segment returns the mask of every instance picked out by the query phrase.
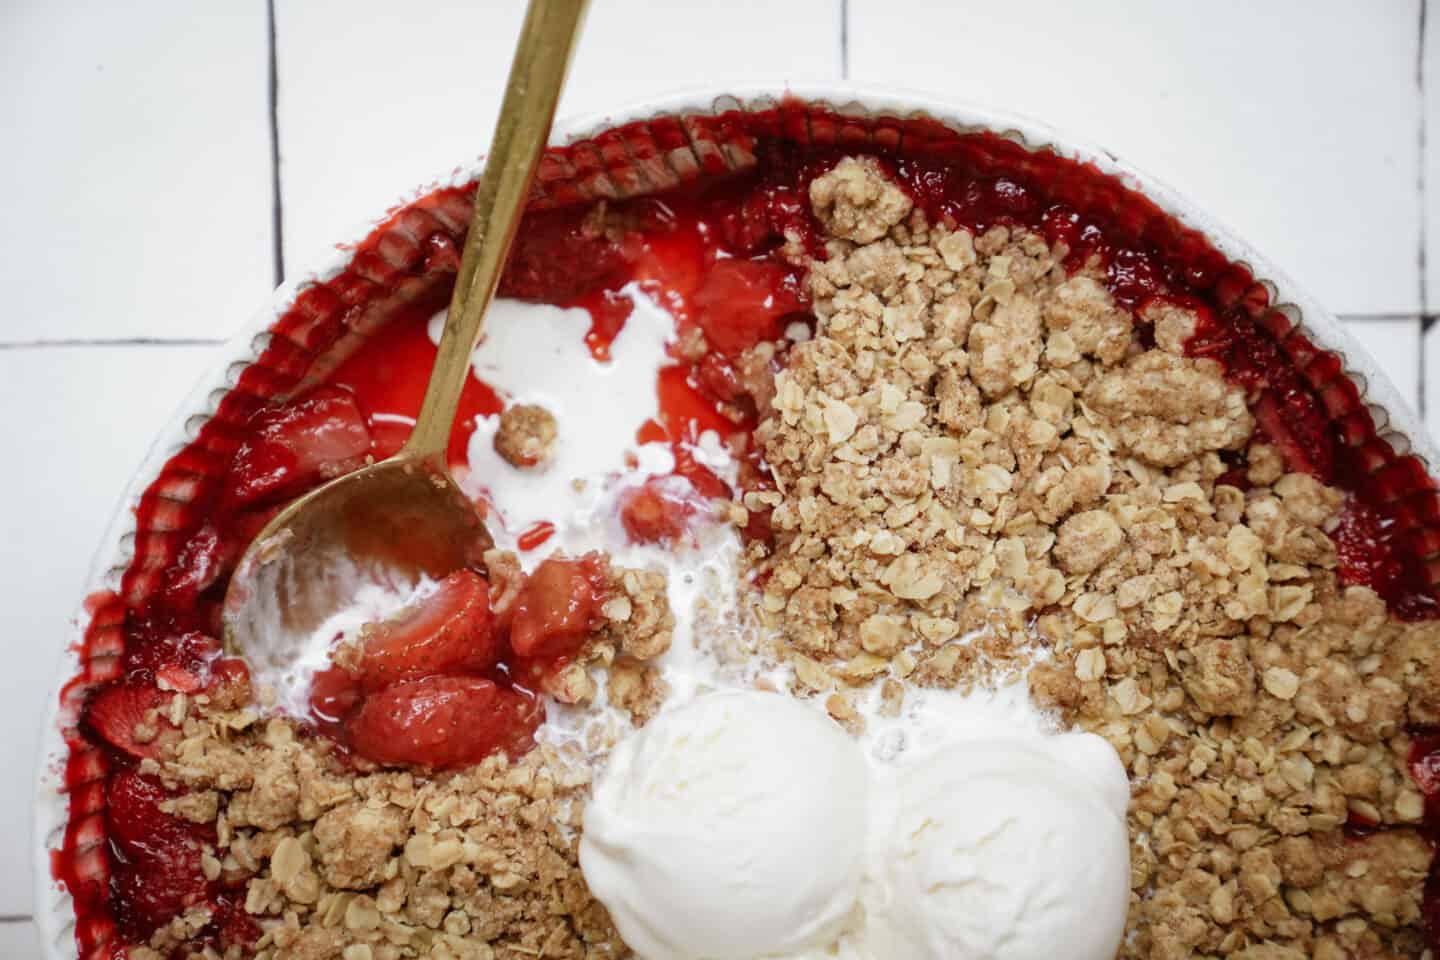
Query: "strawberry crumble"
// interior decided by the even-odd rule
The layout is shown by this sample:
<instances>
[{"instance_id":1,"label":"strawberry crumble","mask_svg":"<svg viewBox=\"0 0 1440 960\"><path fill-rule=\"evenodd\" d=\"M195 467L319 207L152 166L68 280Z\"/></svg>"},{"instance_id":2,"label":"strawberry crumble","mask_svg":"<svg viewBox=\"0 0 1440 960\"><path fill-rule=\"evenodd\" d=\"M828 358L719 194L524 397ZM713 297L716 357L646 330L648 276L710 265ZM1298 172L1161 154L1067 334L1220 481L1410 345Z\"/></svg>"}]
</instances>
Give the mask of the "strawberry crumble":
<instances>
[{"instance_id":1,"label":"strawberry crumble","mask_svg":"<svg viewBox=\"0 0 1440 960\"><path fill-rule=\"evenodd\" d=\"M918 128L937 147L796 142L784 108L745 116L743 169L649 196L556 205L527 215L475 362L449 459L497 537L483 564L424 584L401 606L320 638L299 706L277 696L272 676L220 650L219 601L239 551L280 507L308 489L398 448L417 410L468 204L462 188L437 192L396 215L419 246L398 269L376 243L356 251L364 271L313 288L340 303L378 285L398 292L374 317L352 312L308 348L334 356L305 371L257 402L177 455L140 510L147 532L117 594L96 599L86 675L68 689L72 822L55 869L74 899L83 958L618 958L634 955L580 864L591 784L644 733L712 689L759 689L801 704L877 752L927 704L1014 694L1052 735L1103 737L1128 779L1128 906L1116 957L1420 957L1440 943L1432 876L1440 790L1440 614L1427 560L1435 551L1433 482L1379 439L1335 359L1292 332L1246 272L1098 171L991 136ZM845 926L835 955L883 960L858 927ZM845 121L816 113L807 130Z\"/></svg>"}]
</instances>

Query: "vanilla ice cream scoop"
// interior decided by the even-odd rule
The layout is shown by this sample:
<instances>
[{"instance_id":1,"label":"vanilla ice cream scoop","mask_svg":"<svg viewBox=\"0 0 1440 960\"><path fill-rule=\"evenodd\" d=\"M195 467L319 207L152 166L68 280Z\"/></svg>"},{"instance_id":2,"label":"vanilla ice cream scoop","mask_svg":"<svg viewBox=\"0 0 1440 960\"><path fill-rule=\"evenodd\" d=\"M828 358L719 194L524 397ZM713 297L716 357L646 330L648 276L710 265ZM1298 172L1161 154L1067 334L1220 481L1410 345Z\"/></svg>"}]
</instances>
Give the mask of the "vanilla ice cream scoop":
<instances>
[{"instance_id":1,"label":"vanilla ice cream scoop","mask_svg":"<svg viewBox=\"0 0 1440 960\"><path fill-rule=\"evenodd\" d=\"M957 740L925 756L907 760L897 771L891 796L893 819L878 862L866 882L866 925L859 951L863 956L912 960L1049 960L1059 953L1072 960L1112 960L1124 931L1129 897L1130 867L1126 819L1129 791L1124 767L1109 743L1091 734Z\"/></svg>"},{"instance_id":2,"label":"vanilla ice cream scoop","mask_svg":"<svg viewBox=\"0 0 1440 960\"><path fill-rule=\"evenodd\" d=\"M865 854L870 775L861 749L825 715L783 695L748 691L707 694L658 717L616 747L586 809L579 861L591 892L607 907L623 939L644 960L750 960L822 947L834 941L856 909Z\"/></svg>"}]
</instances>

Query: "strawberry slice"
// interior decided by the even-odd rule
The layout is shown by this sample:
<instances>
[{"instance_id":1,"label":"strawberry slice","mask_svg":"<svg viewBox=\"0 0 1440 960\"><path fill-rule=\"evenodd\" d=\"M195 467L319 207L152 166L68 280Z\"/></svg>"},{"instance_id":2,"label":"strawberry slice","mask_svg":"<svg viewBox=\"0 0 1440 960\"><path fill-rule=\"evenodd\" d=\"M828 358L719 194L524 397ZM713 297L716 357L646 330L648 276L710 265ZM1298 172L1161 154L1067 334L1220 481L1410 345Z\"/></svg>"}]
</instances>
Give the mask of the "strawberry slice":
<instances>
[{"instance_id":1,"label":"strawberry slice","mask_svg":"<svg viewBox=\"0 0 1440 960\"><path fill-rule=\"evenodd\" d=\"M134 757L157 757L160 751L159 733L175 728L157 712L170 702L171 695L148 684L134 683L119 683L101 689L90 701L84 715L85 723L99 736L112 746ZM139 733L147 728L152 732L143 736Z\"/></svg>"},{"instance_id":2,"label":"strawberry slice","mask_svg":"<svg viewBox=\"0 0 1440 960\"><path fill-rule=\"evenodd\" d=\"M761 341L777 339L783 331L783 318L806 308L794 273L783 265L769 261L727 259L713 264L693 297L696 319L711 345L731 357Z\"/></svg>"},{"instance_id":3,"label":"strawberry slice","mask_svg":"<svg viewBox=\"0 0 1440 960\"><path fill-rule=\"evenodd\" d=\"M701 506L687 481L678 477L652 477L639 486L626 490L620 497L620 517L622 525L631 541L638 544L672 544L678 541L688 529L691 518L697 514Z\"/></svg>"},{"instance_id":4,"label":"strawberry slice","mask_svg":"<svg viewBox=\"0 0 1440 960\"><path fill-rule=\"evenodd\" d=\"M162 811L159 804L172 796L156 779L126 769L113 775L106 787L106 820L108 836L116 853L114 882L122 908L121 926L147 940L149 933L187 908L206 899L210 891L201 869L201 835L194 826Z\"/></svg>"},{"instance_id":5,"label":"strawberry slice","mask_svg":"<svg viewBox=\"0 0 1440 960\"><path fill-rule=\"evenodd\" d=\"M159 616L151 618L132 620L129 631L134 641L128 645L122 660L125 672L135 679L165 676L175 689L190 693L195 691L186 688L190 682L182 679L182 673L202 681L207 676L210 664L220 653L220 644L208 634L192 629L170 617Z\"/></svg>"},{"instance_id":6,"label":"strawberry slice","mask_svg":"<svg viewBox=\"0 0 1440 960\"><path fill-rule=\"evenodd\" d=\"M357 672L366 690L373 691L397 681L442 673L481 671L493 666L500 657L490 609L488 583L472 570L459 570L447 576L433 593L381 623L367 627Z\"/></svg>"},{"instance_id":7,"label":"strawberry slice","mask_svg":"<svg viewBox=\"0 0 1440 960\"><path fill-rule=\"evenodd\" d=\"M236 449L225 484L224 497L227 510L291 497L314 485L357 468L372 451L372 442L365 418L350 391L324 385L286 406L261 410L251 421L251 435Z\"/></svg>"},{"instance_id":8,"label":"strawberry slice","mask_svg":"<svg viewBox=\"0 0 1440 960\"><path fill-rule=\"evenodd\" d=\"M1309 473L1322 479L1331 475L1334 461L1334 439L1329 433L1329 420L1317 410L1313 396L1294 390L1287 391L1265 390L1252 406L1252 413L1261 432L1279 451L1288 471Z\"/></svg>"},{"instance_id":9,"label":"strawberry slice","mask_svg":"<svg viewBox=\"0 0 1440 960\"><path fill-rule=\"evenodd\" d=\"M803 188L772 184L757 187L745 186L739 195L724 196L724 189L717 199L718 216L714 219L720 244L731 253L740 256L757 255L773 248L792 238L799 240L811 255L819 259L824 259L824 244Z\"/></svg>"},{"instance_id":10,"label":"strawberry slice","mask_svg":"<svg viewBox=\"0 0 1440 960\"><path fill-rule=\"evenodd\" d=\"M436 676L394 684L369 697L348 725L352 749L377 763L447 768L471 765L500 750L517 757L533 746L533 733L543 718L543 707L535 698L519 690L498 687L493 681L470 676Z\"/></svg>"},{"instance_id":11,"label":"strawberry slice","mask_svg":"<svg viewBox=\"0 0 1440 960\"><path fill-rule=\"evenodd\" d=\"M512 649L519 657L553 657L573 654L591 631L599 625L599 611L606 594L604 566L599 554L593 553L574 559L552 557L542 562L521 587L515 603L510 639Z\"/></svg>"}]
</instances>

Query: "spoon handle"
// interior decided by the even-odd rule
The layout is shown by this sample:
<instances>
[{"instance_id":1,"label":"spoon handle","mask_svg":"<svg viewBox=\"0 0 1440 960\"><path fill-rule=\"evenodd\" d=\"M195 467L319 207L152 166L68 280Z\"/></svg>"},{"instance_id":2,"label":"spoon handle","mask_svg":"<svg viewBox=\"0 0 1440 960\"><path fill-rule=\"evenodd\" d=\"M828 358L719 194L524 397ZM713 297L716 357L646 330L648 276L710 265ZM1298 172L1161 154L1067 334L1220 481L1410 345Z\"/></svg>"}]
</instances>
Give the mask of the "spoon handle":
<instances>
[{"instance_id":1,"label":"spoon handle","mask_svg":"<svg viewBox=\"0 0 1440 960\"><path fill-rule=\"evenodd\" d=\"M435 363L414 428L401 456L444 457L461 392L470 373L470 358L478 339L483 318L494 294L531 187L540 154L544 148L571 57L577 42L587 0L531 0L514 56L492 145L476 187L472 219Z\"/></svg>"}]
</instances>

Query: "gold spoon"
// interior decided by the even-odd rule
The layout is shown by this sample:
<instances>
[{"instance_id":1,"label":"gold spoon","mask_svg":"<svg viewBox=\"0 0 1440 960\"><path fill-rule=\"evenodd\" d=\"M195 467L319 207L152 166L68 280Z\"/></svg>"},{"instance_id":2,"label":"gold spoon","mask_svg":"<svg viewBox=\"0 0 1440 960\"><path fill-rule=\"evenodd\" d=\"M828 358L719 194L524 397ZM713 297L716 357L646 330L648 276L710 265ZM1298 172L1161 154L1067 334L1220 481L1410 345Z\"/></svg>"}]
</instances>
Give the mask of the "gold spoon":
<instances>
[{"instance_id":1,"label":"gold spoon","mask_svg":"<svg viewBox=\"0 0 1440 960\"><path fill-rule=\"evenodd\" d=\"M294 666L306 642L326 619L350 606L366 582L401 590L425 576L439 578L462 567L479 565L492 541L478 512L449 474L445 457L452 425L485 313L491 301L533 181L583 19L587 0L531 0L516 48L491 150L476 186L473 215L437 355L414 429L400 453L327 483L290 504L272 519L246 550L229 585L222 610L226 646L257 664L286 670Z\"/></svg>"}]
</instances>

